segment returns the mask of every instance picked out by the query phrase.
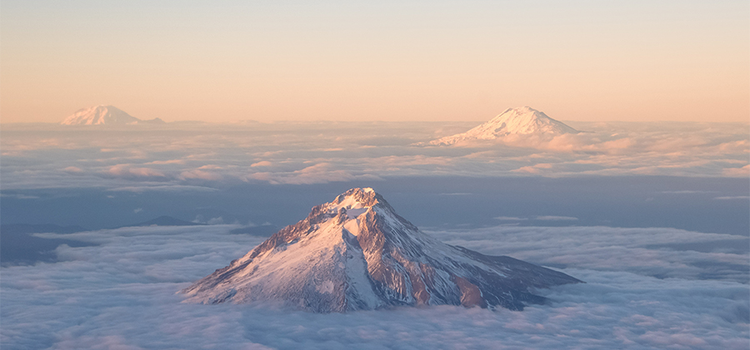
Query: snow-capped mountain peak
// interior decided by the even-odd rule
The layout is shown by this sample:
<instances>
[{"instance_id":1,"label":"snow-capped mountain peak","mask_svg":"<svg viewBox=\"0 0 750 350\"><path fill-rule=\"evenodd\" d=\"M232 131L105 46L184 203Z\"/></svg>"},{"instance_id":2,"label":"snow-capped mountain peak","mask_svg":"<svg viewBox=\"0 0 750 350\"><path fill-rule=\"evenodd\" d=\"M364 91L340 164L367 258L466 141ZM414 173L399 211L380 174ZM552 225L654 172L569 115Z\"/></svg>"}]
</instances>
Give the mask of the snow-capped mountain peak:
<instances>
[{"instance_id":1,"label":"snow-capped mountain peak","mask_svg":"<svg viewBox=\"0 0 750 350\"><path fill-rule=\"evenodd\" d=\"M331 202L313 207L307 218L281 230L240 258L182 291L187 297L186 301L212 304L223 303L275 302L302 309L319 312L339 312L404 305L434 305L443 304L490 307L501 306L517 310L529 303L541 303L545 299L533 294L533 289L580 281L564 274L507 257L493 257L443 243L431 237L397 214L383 197L370 188L354 188L338 196Z\"/></svg>"},{"instance_id":2,"label":"snow-capped mountain peak","mask_svg":"<svg viewBox=\"0 0 750 350\"><path fill-rule=\"evenodd\" d=\"M64 125L129 125L143 123L164 123L164 121L158 118L150 120L142 120L132 116L125 112L111 105L99 105L81 109L66 118L61 124Z\"/></svg>"},{"instance_id":3,"label":"snow-capped mountain peak","mask_svg":"<svg viewBox=\"0 0 750 350\"><path fill-rule=\"evenodd\" d=\"M472 140L491 140L503 137L509 135L520 135L539 134L554 135L570 133L578 133L578 131L561 122L549 117L544 113L527 106L515 108L509 108L499 115L488 121L466 132L441 138L430 142L430 144L437 145L450 145L461 141Z\"/></svg>"}]
</instances>

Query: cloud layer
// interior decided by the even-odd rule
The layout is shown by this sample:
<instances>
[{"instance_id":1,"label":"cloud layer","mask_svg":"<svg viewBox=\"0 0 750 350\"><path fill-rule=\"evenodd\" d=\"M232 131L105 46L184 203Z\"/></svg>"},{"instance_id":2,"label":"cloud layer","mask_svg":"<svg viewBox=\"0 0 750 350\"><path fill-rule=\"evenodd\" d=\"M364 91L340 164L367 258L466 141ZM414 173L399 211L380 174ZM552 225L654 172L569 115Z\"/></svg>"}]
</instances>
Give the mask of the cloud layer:
<instances>
[{"instance_id":1,"label":"cloud layer","mask_svg":"<svg viewBox=\"0 0 750 350\"><path fill-rule=\"evenodd\" d=\"M136 184L142 188L173 186L223 186L243 181L277 184L307 184L364 179L377 180L388 176L437 175L466 176L531 176L638 175L745 177L749 174L748 156L750 147L746 124L662 123L572 123L576 128L587 132L553 137L517 135L495 141L453 146L419 146L422 142L469 128L475 123L320 123L254 124L250 125L170 124L162 127L71 129L53 125L5 125L0 139L3 161L1 172L4 189L55 187L130 187Z\"/></svg>"},{"instance_id":2,"label":"cloud layer","mask_svg":"<svg viewBox=\"0 0 750 350\"><path fill-rule=\"evenodd\" d=\"M509 349L530 348L745 349L750 342L746 252L731 247L744 237L655 228L650 229L582 228L498 227L475 230L430 232L444 240L493 254L506 254L531 261L562 267L564 272L588 282L541 291L554 302L549 305L528 307L524 312L494 311L456 307L404 308L390 310L323 315L278 309L271 305L206 305L184 304L175 292L245 253L263 239L255 236L229 233L233 225L187 227L137 227L68 234L65 238L93 242L99 245L75 248L60 246L57 251L60 262L2 268L0 312L3 320L0 340L4 349L50 348L133 349L159 348L278 349L486 348ZM674 242L698 245L702 249L676 246ZM713 268L723 265L721 274ZM51 233L41 237L59 237Z\"/></svg>"}]
</instances>

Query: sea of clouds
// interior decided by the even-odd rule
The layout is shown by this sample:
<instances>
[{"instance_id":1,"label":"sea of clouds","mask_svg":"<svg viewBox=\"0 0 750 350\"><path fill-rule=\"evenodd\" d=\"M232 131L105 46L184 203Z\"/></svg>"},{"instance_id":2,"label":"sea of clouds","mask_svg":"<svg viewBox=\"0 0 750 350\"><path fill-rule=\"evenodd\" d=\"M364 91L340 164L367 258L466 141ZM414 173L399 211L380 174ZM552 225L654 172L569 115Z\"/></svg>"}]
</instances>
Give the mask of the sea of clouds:
<instances>
[{"instance_id":1,"label":"sea of clouds","mask_svg":"<svg viewBox=\"0 0 750 350\"><path fill-rule=\"evenodd\" d=\"M669 228L638 228L586 227L575 217L537 211L495 217L500 226L458 230L431 228L429 232L444 241L494 255L507 255L558 269L587 282L539 291L551 300L550 305L532 306L521 312L443 306L321 315L281 309L272 305L185 305L177 291L245 253L264 239L259 236L229 233L238 225L175 227L135 227L64 234L35 234L40 237L71 239L95 244L81 247L58 246L56 263L0 267L0 341L3 349L181 349L185 348L230 349L506 348L747 349L750 344L750 272L748 236L705 233ZM431 140L467 130L478 123L248 123L232 125L172 123L161 126L95 127L68 127L38 124L4 125L0 132L2 196L22 200L39 199L32 189L102 189L114 195L148 191L211 192L245 183L300 185L361 181L373 184L394 177L456 176L468 180L479 177L652 175L743 178L750 174L747 124L678 123L568 123L585 133L552 137L514 136L495 141L445 147L424 145ZM747 193L706 193L712 202L747 202ZM535 225L558 221L580 226L552 227L512 226L533 219ZM140 213L147 203L139 203L127 212ZM467 193L445 193L454 197Z\"/></svg>"},{"instance_id":2,"label":"sea of clouds","mask_svg":"<svg viewBox=\"0 0 750 350\"><path fill-rule=\"evenodd\" d=\"M425 142L471 128L476 123L370 123L320 122L316 123L248 123L232 125L184 123L172 123L159 126L75 127L46 124L6 124L1 131L0 145L3 166L0 170L4 190L38 188L102 187L134 191L197 189L241 182L262 182L274 184L310 184L343 181L366 180L377 181L388 176L528 176L639 175L746 177L750 175L748 126L744 124L681 123L569 123L583 133L552 136L517 135L490 142L471 143L453 146L428 146Z\"/></svg>"},{"instance_id":3,"label":"sea of clouds","mask_svg":"<svg viewBox=\"0 0 750 350\"><path fill-rule=\"evenodd\" d=\"M528 306L524 311L474 309L448 306L368 311L339 314L318 314L282 309L272 305L204 305L183 303L178 291L242 255L264 239L255 236L229 233L236 225L180 227L135 227L64 234L36 234L48 238L58 237L96 243L92 246L72 248L64 245L57 248L58 262L1 268L0 291L2 296L0 341L3 349L268 349L422 349L427 348L476 349L604 349L747 349L750 339L747 237L693 232L664 228L558 227L523 227L501 226L469 230L447 230L427 232L451 244L459 244L488 254L507 255L556 268L586 282L539 291L552 301L547 305Z\"/></svg>"}]
</instances>

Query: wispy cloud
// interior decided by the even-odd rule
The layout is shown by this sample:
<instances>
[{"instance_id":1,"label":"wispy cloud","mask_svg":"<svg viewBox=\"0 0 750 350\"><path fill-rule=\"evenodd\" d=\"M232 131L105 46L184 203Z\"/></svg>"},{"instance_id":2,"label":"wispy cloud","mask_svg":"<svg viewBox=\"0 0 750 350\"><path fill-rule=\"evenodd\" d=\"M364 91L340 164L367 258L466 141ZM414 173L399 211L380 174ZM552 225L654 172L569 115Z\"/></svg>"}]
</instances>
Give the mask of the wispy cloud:
<instances>
[{"instance_id":1,"label":"wispy cloud","mask_svg":"<svg viewBox=\"0 0 750 350\"><path fill-rule=\"evenodd\" d=\"M750 196L721 196L713 198L715 200L746 200L750 199Z\"/></svg>"},{"instance_id":2,"label":"wispy cloud","mask_svg":"<svg viewBox=\"0 0 750 350\"><path fill-rule=\"evenodd\" d=\"M173 159L171 160L158 160L145 163L145 164L150 165L155 165L174 164L184 164L185 162L184 160L180 159Z\"/></svg>"},{"instance_id":3,"label":"wispy cloud","mask_svg":"<svg viewBox=\"0 0 750 350\"><path fill-rule=\"evenodd\" d=\"M73 166L70 166L63 169L63 171L70 173L82 173L83 171L83 170L77 167Z\"/></svg>"},{"instance_id":4,"label":"wispy cloud","mask_svg":"<svg viewBox=\"0 0 750 350\"><path fill-rule=\"evenodd\" d=\"M746 166L738 167L732 167L723 169L723 175L727 176L736 177L746 177L750 176L750 165L744 165Z\"/></svg>"},{"instance_id":5,"label":"wispy cloud","mask_svg":"<svg viewBox=\"0 0 750 350\"><path fill-rule=\"evenodd\" d=\"M337 170L329 163L320 163L306 167L300 170L289 172L272 173L268 172L260 172L251 174L246 177L247 180L254 180L267 181L272 184L311 184L332 182L349 181L357 179L380 180L380 178L376 176L364 174L360 175L355 175L343 170Z\"/></svg>"},{"instance_id":6,"label":"wispy cloud","mask_svg":"<svg viewBox=\"0 0 750 350\"><path fill-rule=\"evenodd\" d=\"M141 167L134 167L128 164L119 164L111 167L107 170L107 174L119 177L136 178L140 177L144 178L165 177L166 175L160 171L154 169Z\"/></svg>"},{"instance_id":7,"label":"wispy cloud","mask_svg":"<svg viewBox=\"0 0 750 350\"><path fill-rule=\"evenodd\" d=\"M548 215L546 216L537 216L534 218L535 220L548 221L575 221L579 219L575 217L565 216L558 216Z\"/></svg>"},{"instance_id":8,"label":"wispy cloud","mask_svg":"<svg viewBox=\"0 0 750 350\"><path fill-rule=\"evenodd\" d=\"M529 219L527 218L514 217L504 216L496 216L498 217L494 217L494 219L502 221L524 221Z\"/></svg>"},{"instance_id":9,"label":"wispy cloud","mask_svg":"<svg viewBox=\"0 0 750 350\"><path fill-rule=\"evenodd\" d=\"M189 179L197 179L211 181L220 181L224 177L216 173L206 171L198 169L192 169L194 170L184 171L180 174L180 179L186 180Z\"/></svg>"}]
</instances>

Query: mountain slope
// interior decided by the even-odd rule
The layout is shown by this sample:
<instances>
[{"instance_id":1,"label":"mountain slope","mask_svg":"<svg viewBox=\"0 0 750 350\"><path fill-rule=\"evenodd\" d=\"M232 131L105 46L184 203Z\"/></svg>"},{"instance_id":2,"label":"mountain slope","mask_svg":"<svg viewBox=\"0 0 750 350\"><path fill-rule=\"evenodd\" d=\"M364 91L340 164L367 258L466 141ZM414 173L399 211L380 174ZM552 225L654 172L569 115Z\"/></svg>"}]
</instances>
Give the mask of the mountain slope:
<instances>
[{"instance_id":1,"label":"mountain slope","mask_svg":"<svg viewBox=\"0 0 750 350\"><path fill-rule=\"evenodd\" d=\"M61 124L64 125L127 125L143 123L164 123L161 119L157 118L150 120L141 120L132 116L125 112L113 106L100 105L78 110L72 115L66 118Z\"/></svg>"},{"instance_id":2,"label":"mountain slope","mask_svg":"<svg viewBox=\"0 0 750 350\"><path fill-rule=\"evenodd\" d=\"M577 133L579 132L563 123L549 117L544 113L526 106L517 108L510 108L494 118L466 132L441 138L430 142L433 145L450 145L461 141L476 140L491 140L508 135L549 134L555 135L569 133Z\"/></svg>"},{"instance_id":3,"label":"mountain slope","mask_svg":"<svg viewBox=\"0 0 750 350\"><path fill-rule=\"evenodd\" d=\"M436 305L443 304L488 307L500 306L519 311L527 304L544 302L544 298L533 294L533 289L580 281L565 274L507 257L487 256L464 248L447 245L425 234L398 214L382 197L369 188L349 190L331 202L314 207L307 218L278 232L246 254L182 291L187 297L185 301L212 304L227 302L240 303L271 301L315 312L338 312L373 309L403 305Z\"/></svg>"}]
</instances>

